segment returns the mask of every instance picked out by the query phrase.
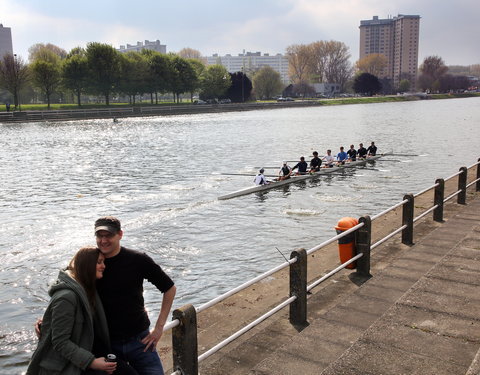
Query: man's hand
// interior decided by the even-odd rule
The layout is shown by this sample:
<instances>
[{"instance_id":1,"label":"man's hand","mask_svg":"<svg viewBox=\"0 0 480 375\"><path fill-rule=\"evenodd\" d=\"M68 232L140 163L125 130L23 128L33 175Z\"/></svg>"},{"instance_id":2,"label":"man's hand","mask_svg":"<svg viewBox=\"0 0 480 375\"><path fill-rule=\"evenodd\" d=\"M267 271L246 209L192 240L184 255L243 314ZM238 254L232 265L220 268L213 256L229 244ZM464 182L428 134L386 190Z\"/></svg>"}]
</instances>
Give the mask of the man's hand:
<instances>
[{"instance_id":1,"label":"man's hand","mask_svg":"<svg viewBox=\"0 0 480 375\"><path fill-rule=\"evenodd\" d=\"M41 326L43 321L42 318L38 318L34 326L35 332L37 336L38 339L40 339L41 335Z\"/></svg>"},{"instance_id":2,"label":"man's hand","mask_svg":"<svg viewBox=\"0 0 480 375\"><path fill-rule=\"evenodd\" d=\"M161 337L163 333L163 326L158 325L155 329L150 332L145 338L143 338L141 342L146 345L144 351L145 352L150 349L151 351L155 351L156 350L156 346Z\"/></svg>"},{"instance_id":3,"label":"man's hand","mask_svg":"<svg viewBox=\"0 0 480 375\"><path fill-rule=\"evenodd\" d=\"M101 358L95 358L92 362L89 367L94 370L98 370L103 371L109 374L112 374L115 370L117 366L117 362L107 362L105 358L103 357L99 357Z\"/></svg>"}]
</instances>

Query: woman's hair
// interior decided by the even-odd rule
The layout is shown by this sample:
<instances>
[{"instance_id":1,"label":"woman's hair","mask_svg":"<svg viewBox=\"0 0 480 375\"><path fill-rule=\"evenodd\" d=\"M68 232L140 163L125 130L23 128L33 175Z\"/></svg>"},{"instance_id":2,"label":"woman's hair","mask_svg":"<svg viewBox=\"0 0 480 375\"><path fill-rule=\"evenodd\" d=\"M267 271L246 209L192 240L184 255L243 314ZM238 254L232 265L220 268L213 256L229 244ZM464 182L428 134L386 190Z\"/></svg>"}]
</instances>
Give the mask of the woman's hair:
<instances>
[{"instance_id":1,"label":"woman's hair","mask_svg":"<svg viewBox=\"0 0 480 375\"><path fill-rule=\"evenodd\" d=\"M93 311L95 308L96 280L96 267L100 251L99 249L93 246L88 246L82 248L78 251L70 262L68 268L71 272L74 278L84 289L91 307Z\"/></svg>"}]
</instances>

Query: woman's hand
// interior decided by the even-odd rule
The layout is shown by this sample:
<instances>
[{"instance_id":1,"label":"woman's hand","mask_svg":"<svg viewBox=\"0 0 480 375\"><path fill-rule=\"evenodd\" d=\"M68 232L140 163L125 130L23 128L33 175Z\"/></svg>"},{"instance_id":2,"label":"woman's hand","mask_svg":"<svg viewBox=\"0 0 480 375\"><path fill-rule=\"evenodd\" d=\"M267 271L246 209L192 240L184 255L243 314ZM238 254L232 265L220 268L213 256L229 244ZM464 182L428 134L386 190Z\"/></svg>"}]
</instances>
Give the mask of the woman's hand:
<instances>
[{"instance_id":1,"label":"woman's hand","mask_svg":"<svg viewBox=\"0 0 480 375\"><path fill-rule=\"evenodd\" d=\"M98 370L108 372L106 373L111 374L115 371L117 364L116 362L107 362L104 356L99 358L95 358L90 365L90 368L94 370Z\"/></svg>"}]
</instances>

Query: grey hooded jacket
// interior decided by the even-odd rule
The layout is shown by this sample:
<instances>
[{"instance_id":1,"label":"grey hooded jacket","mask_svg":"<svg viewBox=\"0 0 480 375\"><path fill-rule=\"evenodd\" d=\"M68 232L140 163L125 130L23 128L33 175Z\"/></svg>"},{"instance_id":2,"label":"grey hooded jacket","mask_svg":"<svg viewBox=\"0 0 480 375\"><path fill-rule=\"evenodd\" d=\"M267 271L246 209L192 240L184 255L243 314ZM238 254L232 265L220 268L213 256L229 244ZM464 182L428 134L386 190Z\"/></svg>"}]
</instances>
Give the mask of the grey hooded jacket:
<instances>
[{"instance_id":1,"label":"grey hooded jacket","mask_svg":"<svg viewBox=\"0 0 480 375\"><path fill-rule=\"evenodd\" d=\"M27 375L42 375L46 374L55 375L78 375L89 366L95 358L91 352L94 338L94 330L93 319L95 319L95 333L102 336L101 339L110 346L107 323L100 299L96 295L96 308L93 316L85 291L79 284L64 271L60 271L58 279L49 290L51 299L44 315L41 330L41 336L37 348L34 352L27 371Z\"/></svg>"}]
</instances>

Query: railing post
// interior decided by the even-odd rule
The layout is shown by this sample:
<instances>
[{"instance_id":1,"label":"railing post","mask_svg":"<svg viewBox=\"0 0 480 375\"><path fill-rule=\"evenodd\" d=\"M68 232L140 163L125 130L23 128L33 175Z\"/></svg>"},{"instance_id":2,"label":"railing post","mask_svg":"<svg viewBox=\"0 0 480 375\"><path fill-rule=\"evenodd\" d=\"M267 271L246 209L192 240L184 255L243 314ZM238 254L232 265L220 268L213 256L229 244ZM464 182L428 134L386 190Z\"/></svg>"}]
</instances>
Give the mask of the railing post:
<instances>
[{"instance_id":1,"label":"railing post","mask_svg":"<svg viewBox=\"0 0 480 375\"><path fill-rule=\"evenodd\" d=\"M174 371L179 370L181 371L182 375L198 375L198 355L197 332L197 324L196 311L192 304L188 304L178 309L174 310L172 316L173 320L178 319L181 323L172 329L172 341L173 365Z\"/></svg>"},{"instance_id":2,"label":"railing post","mask_svg":"<svg viewBox=\"0 0 480 375\"><path fill-rule=\"evenodd\" d=\"M403 199L409 201L403 205L402 224L408 226L402 230L402 243L406 245L413 245L413 230L414 208L414 198L413 194L406 194Z\"/></svg>"},{"instance_id":3,"label":"railing post","mask_svg":"<svg viewBox=\"0 0 480 375\"><path fill-rule=\"evenodd\" d=\"M480 158L476 161L478 162L477 167L476 180L477 178L476 186L476 190L477 192L480 191Z\"/></svg>"},{"instance_id":4,"label":"railing post","mask_svg":"<svg viewBox=\"0 0 480 375\"><path fill-rule=\"evenodd\" d=\"M434 221L439 222L443 222L443 213L444 199L445 183L444 179L439 178L435 182L436 186L434 192L434 204L438 207L434 209L433 213L433 217Z\"/></svg>"},{"instance_id":5,"label":"railing post","mask_svg":"<svg viewBox=\"0 0 480 375\"><path fill-rule=\"evenodd\" d=\"M467 175L467 169L466 167L462 167L458 170L462 172L458 177L458 188L461 192L457 195L457 203L460 204L466 204L466 195Z\"/></svg>"},{"instance_id":6,"label":"railing post","mask_svg":"<svg viewBox=\"0 0 480 375\"><path fill-rule=\"evenodd\" d=\"M290 265L290 296L297 296L296 300L289 305L289 320L291 324L298 328L303 328L308 325L307 320L307 254L305 249L296 249L291 254L290 259L297 258L296 262Z\"/></svg>"},{"instance_id":7,"label":"railing post","mask_svg":"<svg viewBox=\"0 0 480 375\"><path fill-rule=\"evenodd\" d=\"M355 275L355 279L364 282L373 276L370 273L370 262L371 240L371 219L368 215L359 218L359 224L363 223L364 225L356 231L355 242L355 247L356 255L363 253L363 256L359 258L356 262L357 265Z\"/></svg>"}]
</instances>

